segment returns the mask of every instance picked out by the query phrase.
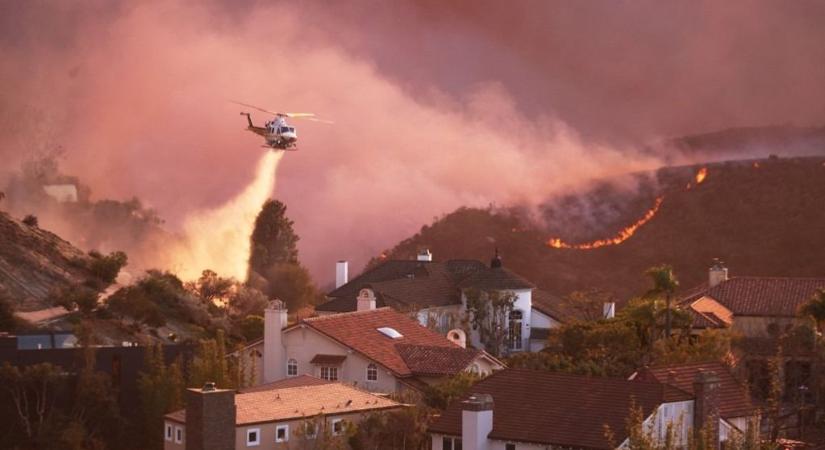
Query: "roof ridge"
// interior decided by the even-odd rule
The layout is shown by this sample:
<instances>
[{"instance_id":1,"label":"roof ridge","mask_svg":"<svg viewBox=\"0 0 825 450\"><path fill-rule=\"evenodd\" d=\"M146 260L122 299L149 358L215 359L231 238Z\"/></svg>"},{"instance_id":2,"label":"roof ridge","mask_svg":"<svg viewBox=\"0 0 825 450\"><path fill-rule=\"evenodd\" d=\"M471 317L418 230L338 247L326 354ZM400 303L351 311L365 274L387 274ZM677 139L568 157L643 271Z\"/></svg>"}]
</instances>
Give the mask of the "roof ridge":
<instances>
[{"instance_id":1,"label":"roof ridge","mask_svg":"<svg viewBox=\"0 0 825 450\"><path fill-rule=\"evenodd\" d=\"M363 314L374 313L375 311L379 311L392 310L392 308L386 306L382 307L368 310L344 312L331 314L321 315L302 319L301 322L307 322L305 323L327 320L337 318Z\"/></svg>"},{"instance_id":2,"label":"roof ridge","mask_svg":"<svg viewBox=\"0 0 825 450\"><path fill-rule=\"evenodd\" d=\"M825 281L825 276L817 277L792 277L770 276L755 276L747 275L743 276L733 276L719 284L734 280L781 280L804 281Z\"/></svg>"}]
</instances>

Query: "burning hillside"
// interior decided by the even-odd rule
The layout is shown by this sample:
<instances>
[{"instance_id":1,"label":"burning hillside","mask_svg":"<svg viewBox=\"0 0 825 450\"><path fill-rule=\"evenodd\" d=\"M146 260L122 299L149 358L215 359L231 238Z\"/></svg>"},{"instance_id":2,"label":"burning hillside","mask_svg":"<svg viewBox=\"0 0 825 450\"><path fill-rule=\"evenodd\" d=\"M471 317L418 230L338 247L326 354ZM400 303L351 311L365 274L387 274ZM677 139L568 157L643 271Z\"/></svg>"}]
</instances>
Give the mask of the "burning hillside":
<instances>
[{"instance_id":1,"label":"burning hillside","mask_svg":"<svg viewBox=\"0 0 825 450\"><path fill-rule=\"evenodd\" d=\"M646 281L642 274L646 268L663 262L672 264L685 288L704 281L708 264L716 257L724 258L734 274L777 276L820 276L825 274L821 251L825 246L825 211L821 203L825 195L825 159L821 157L775 158L717 163L702 166L662 168L654 173L636 175L636 186L631 192L608 182L595 185L591 190L557 199L544 207L546 225L527 225L517 210L461 209L432 224L387 253L389 258L410 258L419 247L429 247L437 257L488 259L495 244L502 252L508 267L545 288L559 294L589 288L608 290L626 298L644 291ZM547 234L557 237L548 242Z\"/></svg>"}]
</instances>

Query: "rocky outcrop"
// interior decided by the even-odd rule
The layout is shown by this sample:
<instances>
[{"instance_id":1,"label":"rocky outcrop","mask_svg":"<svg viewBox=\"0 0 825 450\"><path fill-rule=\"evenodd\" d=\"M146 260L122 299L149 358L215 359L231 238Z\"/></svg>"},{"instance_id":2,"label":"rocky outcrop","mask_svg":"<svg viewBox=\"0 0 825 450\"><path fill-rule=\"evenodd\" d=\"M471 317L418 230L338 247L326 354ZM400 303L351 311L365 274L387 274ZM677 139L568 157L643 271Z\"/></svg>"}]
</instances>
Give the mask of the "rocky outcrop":
<instances>
[{"instance_id":1,"label":"rocky outcrop","mask_svg":"<svg viewBox=\"0 0 825 450\"><path fill-rule=\"evenodd\" d=\"M91 277L85 266L89 258L84 252L52 233L34 226L27 225L0 211L0 290L4 290L13 301L15 308L19 311L36 311L50 306L46 300L50 290L72 284L81 283Z\"/></svg>"}]
</instances>

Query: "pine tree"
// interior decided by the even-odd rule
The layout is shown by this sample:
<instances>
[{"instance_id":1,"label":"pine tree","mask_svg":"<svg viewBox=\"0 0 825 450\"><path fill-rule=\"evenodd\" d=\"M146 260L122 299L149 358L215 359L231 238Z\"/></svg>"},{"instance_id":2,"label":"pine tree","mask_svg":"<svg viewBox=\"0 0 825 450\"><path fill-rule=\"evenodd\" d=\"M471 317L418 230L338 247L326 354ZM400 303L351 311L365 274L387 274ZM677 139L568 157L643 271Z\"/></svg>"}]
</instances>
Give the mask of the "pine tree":
<instances>
[{"instance_id":1,"label":"pine tree","mask_svg":"<svg viewBox=\"0 0 825 450\"><path fill-rule=\"evenodd\" d=\"M298 258L297 244L299 237L293 232L293 221L286 216L286 207L281 201L271 199L266 201L255 221L255 226L251 238L251 251L249 263L250 270L262 274L270 267L277 263L286 263L297 264Z\"/></svg>"}]
</instances>

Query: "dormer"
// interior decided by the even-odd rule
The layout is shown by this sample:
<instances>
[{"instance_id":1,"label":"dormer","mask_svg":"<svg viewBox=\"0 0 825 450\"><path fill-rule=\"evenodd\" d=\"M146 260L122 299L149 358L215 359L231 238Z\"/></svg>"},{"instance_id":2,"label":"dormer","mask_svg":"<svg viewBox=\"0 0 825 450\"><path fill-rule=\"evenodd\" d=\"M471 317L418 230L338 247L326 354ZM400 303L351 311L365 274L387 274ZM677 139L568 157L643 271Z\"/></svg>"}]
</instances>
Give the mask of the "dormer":
<instances>
[{"instance_id":1,"label":"dormer","mask_svg":"<svg viewBox=\"0 0 825 450\"><path fill-rule=\"evenodd\" d=\"M363 287L359 292L357 299L357 311L363 311L372 310L376 308L376 298L373 289L367 287Z\"/></svg>"}]
</instances>

